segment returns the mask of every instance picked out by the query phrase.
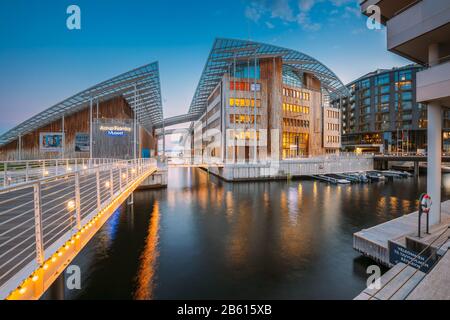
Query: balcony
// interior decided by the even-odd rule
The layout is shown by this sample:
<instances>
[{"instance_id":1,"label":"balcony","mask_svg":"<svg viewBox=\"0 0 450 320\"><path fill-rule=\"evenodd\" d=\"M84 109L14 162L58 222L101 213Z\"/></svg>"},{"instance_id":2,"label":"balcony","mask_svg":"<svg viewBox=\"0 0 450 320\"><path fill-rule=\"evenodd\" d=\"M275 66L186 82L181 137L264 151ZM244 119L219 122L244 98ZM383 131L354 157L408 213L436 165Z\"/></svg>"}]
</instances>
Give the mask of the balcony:
<instances>
[{"instance_id":1,"label":"balcony","mask_svg":"<svg viewBox=\"0 0 450 320\"><path fill-rule=\"evenodd\" d=\"M450 1L446 0L423 0L416 3L397 15L387 22L387 41L389 50L409 59L424 65L428 63L428 46L434 43L439 43L442 49L441 56L445 56L450 54Z\"/></svg>"},{"instance_id":2,"label":"balcony","mask_svg":"<svg viewBox=\"0 0 450 320\"><path fill-rule=\"evenodd\" d=\"M440 102L444 106L450 107L450 61L434 66L426 70L417 73L417 102L425 103L430 102Z\"/></svg>"},{"instance_id":3,"label":"balcony","mask_svg":"<svg viewBox=\"0 0 450 320\"><path fill-rule=\"evenodd\" d=\"M381 21L380 22L384 24L393 17L407 8L417 2L417 0L364 0L360 2L361 10L365 15L371 15L367 13L368 8L373 5L380 7L381 11Z\"/></svg>"}]
</instances>

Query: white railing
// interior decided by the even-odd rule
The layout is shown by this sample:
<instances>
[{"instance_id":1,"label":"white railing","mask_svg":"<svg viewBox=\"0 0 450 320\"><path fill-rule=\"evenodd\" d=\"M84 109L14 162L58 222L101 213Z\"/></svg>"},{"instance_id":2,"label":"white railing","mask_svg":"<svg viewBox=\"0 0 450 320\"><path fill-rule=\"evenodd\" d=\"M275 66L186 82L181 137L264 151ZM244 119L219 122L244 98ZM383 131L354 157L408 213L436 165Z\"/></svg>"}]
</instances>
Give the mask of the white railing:
<instances>
[{"instance_id":1,"label":"white railing","mask_svg":"<svg viewBox=\"0 0 450 320\"><path fill-rule=\"evenodd\" d=\"M0 296L12 289L52 255L69 239L89 222L92 218L109 204L140 177L156 169L157 164L155 159L138 159L127 161L109 161L86 164L86 168L82 166L75 170L30 182L7 187L0 190Z\"/></svg>"},{"instance_id":2,"label":"white railing","mask_svg":"<svg viewBox=\"0 0 450 320\"><path fill-rule=\"evenodd\" d=\"M31 181L66 173L76 171L80 169L87 169L108 164L119 162L124 160L112 159L87 159L82 158L78 159L52 159L38 160L10 161L0 162L0 188Z\"/></svg>"}]
</instances>

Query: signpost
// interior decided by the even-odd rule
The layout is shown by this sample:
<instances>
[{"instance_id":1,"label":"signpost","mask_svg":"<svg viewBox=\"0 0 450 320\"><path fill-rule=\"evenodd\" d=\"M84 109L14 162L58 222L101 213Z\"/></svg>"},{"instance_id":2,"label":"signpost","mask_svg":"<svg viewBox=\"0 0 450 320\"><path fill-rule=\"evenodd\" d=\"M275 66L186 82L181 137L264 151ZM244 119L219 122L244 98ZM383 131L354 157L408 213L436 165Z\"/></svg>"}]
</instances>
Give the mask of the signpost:
<instances>
[{"instance_id":1,"label":"signpost","mask_svg":"<svg viewBox=\"0 0 450 320\"><path fill-rule=\"evenodd\" d=\"M431 270L438 260L438 256L434 253L432 251L424 252L421 254L411 249L409 249L399 244L392 241L388 241L389 255L390 264L395 265L399 263L403 263L411 266L425 273L427 273Z\"/></svg>"}]
</instances>

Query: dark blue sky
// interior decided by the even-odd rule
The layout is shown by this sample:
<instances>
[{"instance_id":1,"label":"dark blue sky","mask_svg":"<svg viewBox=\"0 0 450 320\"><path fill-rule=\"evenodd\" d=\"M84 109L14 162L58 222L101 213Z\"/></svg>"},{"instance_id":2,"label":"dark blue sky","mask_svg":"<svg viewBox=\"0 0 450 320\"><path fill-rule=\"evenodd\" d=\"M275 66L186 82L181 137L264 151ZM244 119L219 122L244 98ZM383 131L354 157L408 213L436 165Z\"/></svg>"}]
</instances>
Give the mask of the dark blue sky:
<instances>
[{"instance_id":1,"label":"dark blue sky","mask_svg":"<svg viewBox=\"0 0 450 320\"><path fill-rule=\"evenodd\" d=\"M210 49L216 37L248 39L264 42L299 50L316 58L329 67L346 83L374 69L404 65L408 62L386 51L385 30L375 31L366 28L366 19L359 13L358 0L196 0L186 1L164 0L2 0L0 10L0 112L0 133L52 105L90 86L133 68L158 60L160 67L165 115L170 116L186 112L188 108ZM66 8L74 3L81 8L82 30L70 31L66 28Z\"/></svg>"}]
</instances>

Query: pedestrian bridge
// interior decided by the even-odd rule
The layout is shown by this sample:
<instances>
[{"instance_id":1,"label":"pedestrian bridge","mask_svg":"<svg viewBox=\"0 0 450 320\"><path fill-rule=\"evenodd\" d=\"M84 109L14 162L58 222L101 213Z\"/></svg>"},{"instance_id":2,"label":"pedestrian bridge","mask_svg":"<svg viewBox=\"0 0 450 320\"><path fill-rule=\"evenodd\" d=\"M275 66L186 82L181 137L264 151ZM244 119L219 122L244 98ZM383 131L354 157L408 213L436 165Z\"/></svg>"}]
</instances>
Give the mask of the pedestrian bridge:
<instances>
[{"instance_id":1,"label":"pedestrian bridge","mask_svg":"<svg viewBox=\"0 0 450 320\"><path fill-rule=\"evenodd\" d=\"M0 299L39 299L108 219L142 182L157 171L157 162L153 159L120 160L106 159L62 159L56 160L23 161L1 163L0 194Z\"/></svg>"}]
</instances>

